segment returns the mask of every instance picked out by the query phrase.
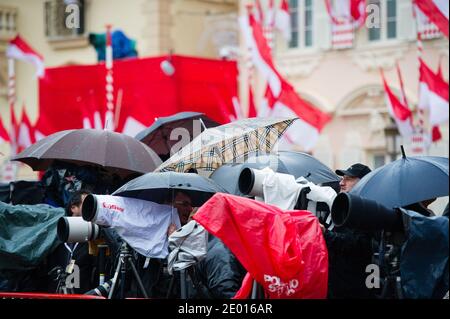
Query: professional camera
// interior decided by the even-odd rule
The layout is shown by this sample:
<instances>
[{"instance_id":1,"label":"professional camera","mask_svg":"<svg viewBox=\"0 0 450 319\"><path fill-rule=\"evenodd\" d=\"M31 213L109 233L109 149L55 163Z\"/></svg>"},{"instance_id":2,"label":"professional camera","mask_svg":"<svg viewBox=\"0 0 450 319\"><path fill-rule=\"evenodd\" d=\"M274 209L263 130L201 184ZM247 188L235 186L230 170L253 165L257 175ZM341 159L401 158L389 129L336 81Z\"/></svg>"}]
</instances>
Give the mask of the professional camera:
<instances>
[{"instance_id":1,"label":"professional camera","mask_svg":"<svg viewBox=\"0 0 450 319\"><path fill-rule=\"evenodd\" d=\"M340 193L334 200L331 211L332 220L336 227L345 227L363 231L372 234L378 248L374 250L373 261L380 271L381 292L378 298L442 298L448 290L448 265L449 235L448 217L427 217L416 212L402 208L388 208L372 200L367 199L348 193Z\"/></svg>"},{"instance_id":2,"label":"professional camera","mask_svg":"<svg viewBox=\"0 0 450 319\"><path fill-rule=\"evenodd\" d=\"M158 204L150 201L125 197L106 195L96 195L90 194L84 199L82 207L82 216L85 221L88 221L107 228L113 228L121 238L129 244L132 248L145 257L156 258L165 258L168 254L168 249L167 230L172 222L180 228L179 216L176 209L171 206Z\"/></svg>"},{"instance_id":3,"label":"professional camera","mask_svg":"<svg viewBox=\"0 0 450 319\"><path fill-rule=\"evenodd\" d=\"M100 230L99 226L93 223L85 221L82 217L62 217L58 220L57 229L57 233L58 237L62 242L66 242L70 243L92 241L98 239L100 234Z\"/></svg>"},{"instance_id":4,"label":"professional camera","mask_svg":"<svg viewBox=\"0 0 450 319\"><path fill-rule=\"evenodd\" d=\"M242 170L239 176L238 186L241 193L250 197L263 198L266 203L275 205L284 210L296 209L301 210L307 210L313 213L319 220L323 224L328 228L331 227L330 209L337 192L334 188L327 186L319 186L312 183L302 177L296 180L294 176L287 174L273 172L272 170L267 168L262 170L250 168L247 167Z\"/></svg>"}]
</instances>

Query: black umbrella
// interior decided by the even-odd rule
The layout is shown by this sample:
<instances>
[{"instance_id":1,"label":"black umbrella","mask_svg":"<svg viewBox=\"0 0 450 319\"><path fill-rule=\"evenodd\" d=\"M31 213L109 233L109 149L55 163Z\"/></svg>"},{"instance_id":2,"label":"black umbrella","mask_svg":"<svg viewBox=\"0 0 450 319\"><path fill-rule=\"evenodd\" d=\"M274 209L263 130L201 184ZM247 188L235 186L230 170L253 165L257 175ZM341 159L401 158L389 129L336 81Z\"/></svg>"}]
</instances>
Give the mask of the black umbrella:
<instances>
[{"instance_id":1,"label":"black umbrella","mask_svg":"<svg viewBox=\"0 0 450 319\"><path fill-rule=\"evenodd\" d=\"M132 180L127 183L114 192L113 195L128 197L156 202L161 204L167 201L174 195L174 191L179 190L187 194L191 199L194 207L199 207L217 192L225 193L227 191L208 178L192 173L160 172L151 172Z\"/></svg>"},{"instance_id":2,"label":"black umbrella","mask_svg":"<svg viewBox=\"0 0 450 319\"><path fill-rule=\"evenodd\" d=\"M248 167L257 169L261 169L268 167L277 172L292 175L296 178L303 177L316 184L329 185L337 184L340 179L333 171L324 164L315 158L305 153L289 151L281 151L276 154L253 156L247 159L244 163L234 164L226 164L214 171L210 178L223 187L231 194L242 195L238 187L238 181L240 173L243 169Z\"/></svg>"},{"instance_id":3,"label":"black umbrella","mask_svg":"<svg viewBox=\"0 0 450 319\"><path fill-rule=\"evenodd\" d=\"M425 200L449 195L449 158L429 156L411 157L402 156L404 157L381 167L375 170L363 177L352 190L351 193L368 199L374 200L383 205L390 208L401 207L419 202Z\"/></svg>"},{"instance_id":4,"label":"black umbrella","mask_svg":"<svg viewBox=\"0 0 450 319\"><path fill-rule=\"evenodd\" d=\"M109 172L115 173L121 176L126 176L137 173L145 173L153 171L161 162L160 158L146 145L127 135L105 130L91 129L76 129L74 130L66 130L55 133L46 137L32 145L16 156L11 160L20 161L28 165L35 170L45 170L56 161L74 163L78 165L92 165L102 167Z\"/></svg>"},{"instance_id":5,"label":"black umbrella","mask_svg":"<svg viewBox=\"0 0 450 319\"><path fill-rule=\"evenodd\" d=\"M180 147L183 147L191 141L204 130L204 128L200 121L200 119L207 128L214 127L220 125L207 117L202 113L190 112L182 112L166 117L160 117L149 127L136 135L135 138L139 140L154 150L159 155L168 158L172 148L177 142ZM189 134L189 138L183 145L183 139L180 140L180 136L177 134L171 138L172 131L178 128L185 129ZM197 127L193 124L197 122Z\"/></svg>"}]
</instances>

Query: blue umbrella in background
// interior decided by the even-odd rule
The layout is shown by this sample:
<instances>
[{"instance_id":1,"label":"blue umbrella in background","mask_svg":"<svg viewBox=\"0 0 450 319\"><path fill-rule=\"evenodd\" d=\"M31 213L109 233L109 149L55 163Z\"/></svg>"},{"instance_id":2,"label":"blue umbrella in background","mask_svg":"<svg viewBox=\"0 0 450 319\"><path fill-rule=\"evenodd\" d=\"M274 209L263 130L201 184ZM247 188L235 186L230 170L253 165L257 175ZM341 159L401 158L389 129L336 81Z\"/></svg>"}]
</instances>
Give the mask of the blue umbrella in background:
<instances>
[{"instance_id":1,"label":"blue umbrella in background","mask_svg":"<svg viewBox=\"0 0 450 319\"><path fill-rule=\"evenodd\" d=\"M350 193L358 196L377 201L378 203L390 208L401 207L416 203L422 201L449 195L449 159L444 157L428 156L408 157L403 153L403 157L379 168L366 175L353 189Z\"/></svg>"}]
</instances>

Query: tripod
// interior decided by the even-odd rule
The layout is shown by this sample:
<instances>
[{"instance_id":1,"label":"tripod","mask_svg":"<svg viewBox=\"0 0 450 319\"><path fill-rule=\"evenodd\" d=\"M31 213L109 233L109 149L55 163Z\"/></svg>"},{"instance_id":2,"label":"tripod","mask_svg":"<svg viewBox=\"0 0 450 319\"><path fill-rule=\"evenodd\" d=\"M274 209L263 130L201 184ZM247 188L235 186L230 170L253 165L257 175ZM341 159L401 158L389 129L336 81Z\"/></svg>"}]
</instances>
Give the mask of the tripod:
<instances>
[{"instance_id":1,"label":"tripod","mask_svg":"<svg viewBox=\"0 0 450 319\"><path fill-rule=\"evenodd\" d=\"M120 272L120 285L119 298L123 299L125 295L125 285L127 272L128 270L127 265L129 264L135 279L142 294L145 298L148 298L148 295L145 289L134 264L130 257L132 257L130 248L126 242L123 242L121 246L120 251L119 259L113 279L111 280L112 284L109 292L108 299L111 299L114 293L119 275Z\"/></svg>"}]
</instances>

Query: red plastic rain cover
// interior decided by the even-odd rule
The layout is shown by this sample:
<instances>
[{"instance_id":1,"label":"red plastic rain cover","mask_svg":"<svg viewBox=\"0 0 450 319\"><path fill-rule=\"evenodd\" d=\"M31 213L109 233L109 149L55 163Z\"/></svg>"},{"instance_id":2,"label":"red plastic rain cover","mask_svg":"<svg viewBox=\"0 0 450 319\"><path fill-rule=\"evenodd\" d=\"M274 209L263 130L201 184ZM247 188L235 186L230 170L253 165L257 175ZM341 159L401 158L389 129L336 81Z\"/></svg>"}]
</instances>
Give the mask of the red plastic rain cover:
<instances>
[{"instance_id":1,"label":"red plastic rain cover","mask_svg":"<svg viewBox=\"0 0 450 319\"><path fill-rule=\"evenodd\" d=\"M263 286L266 294L269 298L292 298L313 299L326 298L327 292L328 270L328 255L325 241L317 218L308 211L284 211L276 207L252 200L240 197L218 193L200 208L193 218L203 226L211 233L222 240L256 281ZM239 297L248 296L248 285L244 285L238 295Z\"/></svg>"}]
</instances>

